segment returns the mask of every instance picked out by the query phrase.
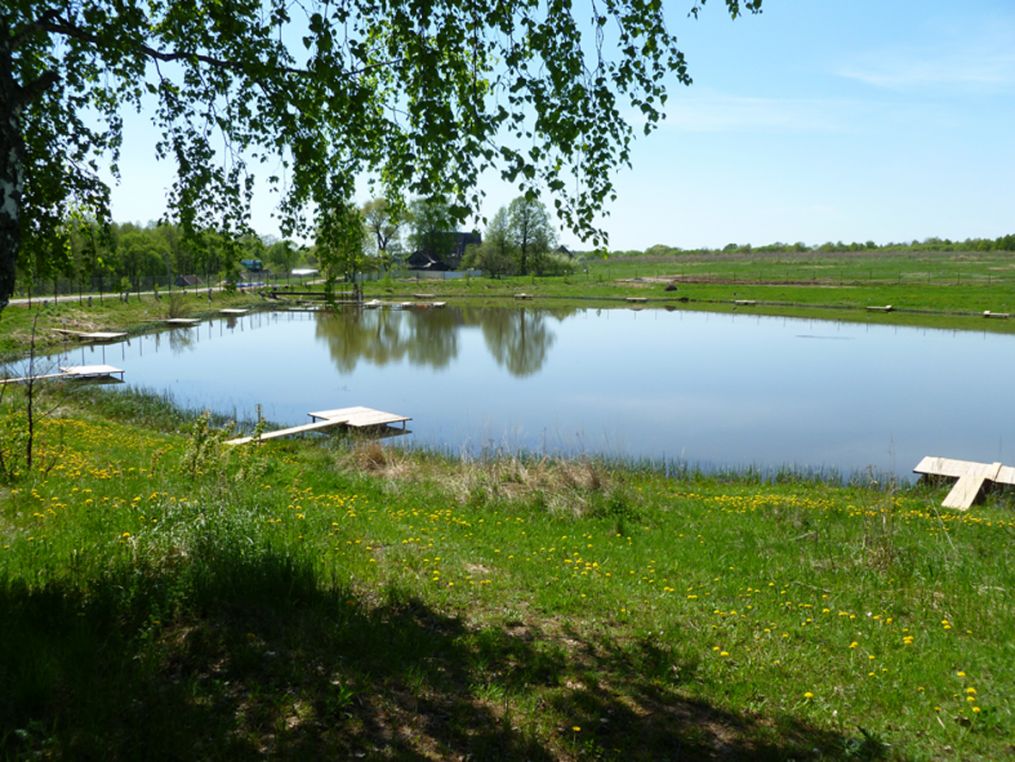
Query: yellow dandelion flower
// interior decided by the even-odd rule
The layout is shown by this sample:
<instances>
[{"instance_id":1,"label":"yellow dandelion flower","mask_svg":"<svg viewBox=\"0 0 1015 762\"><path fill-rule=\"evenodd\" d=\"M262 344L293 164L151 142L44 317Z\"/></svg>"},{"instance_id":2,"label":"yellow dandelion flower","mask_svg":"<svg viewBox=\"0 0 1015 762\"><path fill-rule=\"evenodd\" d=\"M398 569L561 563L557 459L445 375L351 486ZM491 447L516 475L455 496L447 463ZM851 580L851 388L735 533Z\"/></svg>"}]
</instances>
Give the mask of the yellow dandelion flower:
<instances>
[{"instance_id":1,"label":"yellow dandelion flower","mask_svg":"<svg viewBox=\"0 0 1015 762\"><path fill-rule=\"evenodd\" d=\"M809 700L813 698L814 698L814 693L810 691L806 691L803 695L804 699Z\"/></svg>"}]
</instances>

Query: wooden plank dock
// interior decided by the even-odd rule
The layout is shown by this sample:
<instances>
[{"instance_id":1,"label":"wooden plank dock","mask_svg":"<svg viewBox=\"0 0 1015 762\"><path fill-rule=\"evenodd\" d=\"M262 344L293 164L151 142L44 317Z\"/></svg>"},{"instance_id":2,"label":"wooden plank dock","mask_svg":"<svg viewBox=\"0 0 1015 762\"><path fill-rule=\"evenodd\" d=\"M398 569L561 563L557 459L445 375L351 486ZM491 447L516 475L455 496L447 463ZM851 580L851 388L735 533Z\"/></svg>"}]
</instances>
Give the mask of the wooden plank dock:
<instances>
[{"instance_id":1,"label":"wooden plank dock","mask_svg":"<svg viewBox=\"0 0 1015 762\"><path fill-rule=\"evenodd\" d=\"M123 381L124 370L110 365L87 365L83 366L60 366L58 372L30 376L0 379L0 384L21 383L32 381L56 379L90 379L113 378L119 375L119 380Z\"/></svg>"},{"instance_id":2,"label":"wooden plank dock","mask_svg":"<svg viewBox=\"0 0 1015 762\"><path fill-rule=\"evenodd\" d=\"M88 379L113 378L119 375L119 380L123 381L124 370L110 365L88 365L84 366L59 366L59 372L30 376L0 379L0 384L15 383L22 383L30 381L57 379Z\"/></svg>"},{"instance_id":3,"label":"wooden plank dock","mask_svg":"<svg viewBox=\"0 0 1015 762\"><path fill-rule=\"evenodd\" d=\"M927 456L914 468L914 472L927 476L950 477L958 480L941 504L944 507L960 510L968 510L978 497L987 482L1015 485L1015 468L1006 466L999 462L989 464L932 456Z\"/></svg>"},{"instance_id":4,"label":"wooden plank dock","mask_svg":"<svg viewBox=\"0 0 1015 762\"><path fill-rule=\"evenodd\" d=\"M274 439L340 426L359 429L386 426L395 423L401 423L403 431L410 417L359 406L311 412L307 415L312 419L310 423L263 433L259 436L259 441ZM251 436L245 436L226 441L226 445L239 445L249 443L255 439Z\"/></svg>"},{"instance_id":5,"label":"wooden plank dock","mask_svg":"<svg viewBox=\"0 0 1015 762\"><path fill-rule=\"evenodd\" d=\"M360 406L349 407L322 411L309 412L308 416L314 420L333 420L354 428L362 428L400 423L405 427L405 423L412 418Z\"/></svg>"},{"instance_id":6,"label":"wooden plank dock","mask_svg":"<svg viewBox=\"0 0 1015 762\"><path fill-rule=\"evenodd\" d=\"M886 305L870 305L866 307L866 311L877 312L890 312L894 311L894 306L890 304Z\"/></svg>"},{"instance_id":7,"label":"wooden plank dock","mask_svg":"<svg viewBox=\"0 0 1015 762\"><path fill-rule=\"evenodd\" d=\"M242 308L221 308L218 313L229 316L235 316L244 315L248 313L250 309Z\"/></svg>"},{"instance_id":8,"label":"wooden plank dock","mask_svg":"<svg viewBox=\"0 0 1015 762\"><path fill-rule=\"evenodd\" d=\"M191 327L198 325L201 321L199 319L189 318L169 318L162 321L165 323L172 326Z\"/></svg>"},{"instance_id":9,"label":"wooden plank dock","mask_svg":"<svg viewBox=\"0 0 1015 762\"><path fill-rule=\"evenodd\" d=\"M94 331L88 332L55 328L53 331L60 334L88 341L111 341L126 337L128 333L124 332Z\"/></svg>"}]
</instances>

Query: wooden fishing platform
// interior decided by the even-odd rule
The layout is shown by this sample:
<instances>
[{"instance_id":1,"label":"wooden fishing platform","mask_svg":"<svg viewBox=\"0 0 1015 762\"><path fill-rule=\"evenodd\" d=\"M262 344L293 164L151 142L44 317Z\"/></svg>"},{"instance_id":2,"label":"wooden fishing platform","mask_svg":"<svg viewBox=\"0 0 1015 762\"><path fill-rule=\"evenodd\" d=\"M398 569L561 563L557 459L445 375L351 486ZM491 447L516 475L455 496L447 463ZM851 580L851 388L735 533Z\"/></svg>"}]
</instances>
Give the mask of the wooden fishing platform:
<instances>
[{"instance_id":1,"label":"wooden fishing platform","mask_svg":"<svg viewBox=\"0 0 1015 762\"><path fill-rule=\"evenodd\" d=\"M982 313L984 318L1002 319L1006 319L1010 318L1010 313L994 312L987 310Z\"/></svg>"},{"instance_id":2,"label":"wooden fishing platform","mask_svg":"<svg viewBox=\"0 0 1015 762\"><path fill-rule=\"evenodd\" d=\"M734 300L734 304L738 306L754 306L757 304L757 300L748 299L742 299L738 300Z\"/></svg>"},{"instance_id":3,"label":"wooden fishing platform","mask_svg":"<svg viewBox=\"0 0 1015 762\"><path fill-rule=\"evenodd\" d=\"M866 311L877 312L890 312L894 311L894 306L890 304L886 305L870 305L866 307Z\"/></svg>"},{"instance_id":4,"label":"wooden fishing platform","mask_svg":"<svg viewBox=\"0 0 1015 762\"><path fill-rule=\"evenodd\" d=\"M229 316L237 316L247 314L250 310L243 308L221 308L218 313Z\"/></svg>"},{"instance_id":5,"label":"wooden fishing platform","mask_svg":"<svg viewBox=\"0 0 1015 762\"><path fill-rule=\"evenodd\" d=\"M192 327L197 325L201 322L200 319L190 318L169 318L162 321L169 325L181 327Z\"/></svg>"},{"instance_id":6,"label":"wooden fishing platform","mask_svg":"<svg viewBox=\"0 0 1015 762\"><path fill-rule=\"evenodd\" d=\"M359 429L387 426L393 423L401 423L404 431L406 422L412 418L360 406L344 408L311 412L307 415L312 419L311 423L263 433L259 437L260 441L284 437L338 426ZM249 443L255 439L251 435L226 441L226 445L239 445Z\"/></svg>"},{"instance_id":7,"label":"wooden fishing platform","mask_svg":"<svg viewBox=\"0 0 1015 762\"><path fill-rule=\"evenodd\" d=\"M67 336L80 339L87 341L112 341L123 338L127 336L127 332L113 332L99 331L87 332L56 328L54 332Z\"/></svg>"},{"instance_id":8,"label":"wooden fishing platform","mask_svg":"<svg viewBox=\"0 0 1015 762\"><path fill-rule=\"evenodd\" d=\"M0 384L21 383L32 381L56 379L114 379L117 375L122 382L125 370L110 365L87 365L83 366L61 366L58 373L52 373L5 379L0 379Z\"/></svg>"},{"instance_id":9,"label":"wooden fishing platform","mask_svg":"<svg viewBox=\"0 0 1015 762\"><path fill-rule=\"evenodd\" d=\"M412 418L360 406L353 406L344 408L312 412L307 415L313 420L329 420L339 422L354 428L362 428L399 423L405 428L405 423Z\"/></svg>"},{"instance_id":10,"label":"wooden fishing platform","mask_svg":"<svg viewBox=\"0 0 1015 762\"><path fill-rule=\"evenodd\" d=\"M446 307L447 303L442 301L424 302L414 302L406 301L398 304L401 309L421 309L442 308Z\"/></svg>"},{"instance_id":11,"label":"wooden fishing platform","mask_svg":"<svg viewBox=\"0 0 1015 762\"><path fill-rule=\"evenodd\" d=\"M1015 468L997 462L989 464L952 459L934 456L927 456L914 468L914 472L931 477L949 477L959 479L942 502L941 506L960 510L968 510L980 494L987 481L1015 486Z\"/></svg>"}]
</instances>

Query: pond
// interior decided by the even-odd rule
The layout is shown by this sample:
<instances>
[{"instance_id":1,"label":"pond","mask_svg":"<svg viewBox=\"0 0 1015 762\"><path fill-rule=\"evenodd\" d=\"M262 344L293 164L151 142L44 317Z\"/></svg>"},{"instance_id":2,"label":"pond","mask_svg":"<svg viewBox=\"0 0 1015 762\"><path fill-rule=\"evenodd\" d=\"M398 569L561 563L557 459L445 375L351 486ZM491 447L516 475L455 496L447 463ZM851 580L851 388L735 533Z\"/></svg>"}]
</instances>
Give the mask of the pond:
<instances>
[{"instance_id":1,"label":"pond","mask_svg":"<svg viewBox=\"0 0 1015 762\"><path fill-rule=\"evenodd\" d=\"M361 405L411 416L411 435L391 440L460 453L525 452L593 455L721 468L829 470L848 475L870 468L907 477L923 455L1015 463L1015 336L684 311L647 310L447 308L422 310L350 310L337 313L261 312L134 338L123 343L74 349L58 360L70 364L110 363L126 369L126 385L169 392L178 403L250 421L259 403L266 419L288 425L307 422L307 411Z\"/></svg>"}]
</instances>

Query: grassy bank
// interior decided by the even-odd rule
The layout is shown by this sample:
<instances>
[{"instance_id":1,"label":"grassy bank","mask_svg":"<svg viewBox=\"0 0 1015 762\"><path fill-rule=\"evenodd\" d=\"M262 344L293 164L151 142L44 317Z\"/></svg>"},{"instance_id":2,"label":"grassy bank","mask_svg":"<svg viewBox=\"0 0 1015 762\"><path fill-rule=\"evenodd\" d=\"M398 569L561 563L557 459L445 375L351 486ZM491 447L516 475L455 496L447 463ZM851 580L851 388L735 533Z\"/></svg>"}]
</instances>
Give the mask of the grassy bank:
<instances>
[{"instance_id":1,"label":"grassy bank","mask_svg":"<svg viewBox=\"0 0 1015 762\"><path fill-rule=\"evenodd\" d=\"M1013 568L1006 558L1015 530L1012 495L998 494L966 515L937 510L945 487L887 488L696 476L670 480L655 472L588 462L511 459L479 464L328 438L225 450L216 432L161 400L138 396L53 393L42 405L34 469L0 491L0 755L137 757L310 756L385 758L621 759L726 758L997 759L1010 754L1015 700ZM8 423L22 409L8 392L2 414Z\"/></svg>"},{"instance_id":2,"label":"grassy bank","mask_svg":"<svg viewBox=\"0 0 1015 762\"><path fill-rule=\"evenodd\" d=\"M1015 319L985 319L983 312L1015 314L1015 258L1007 252L878 252L820 253L687 254L663 256L622 256L578 262L576 274L563 277L534 277L439 279L385 279L365 283L366 298L413 299L417 293L435 294L435 298L467 301L469 305L542 304L565 307L616 306L631 298L645 301L637 307L715 311L1009 333L1015 332ZM133 296L126 302L110 297L47 304L43 307L10 306L0 314L0 359L26 354L36 317L37 345L48 350L69 340L54 330L143 332L166 318L214 315L223 307L264 305L266 301L257 295L198 292ZM893 312L868 311L867 307L892 305ZM520 302L513 297L520 293L530 294L534 302Z\"/></svg>"},{"instance_id":3,"label":"grassy bank","mask_svg":"<svg viewBox=\"0 0 1015 762\"><path fill-rule=\"evenodd\" d=\"M524 292L537 299L570 300L579 305L602 299L603 303L629 298L646 299L648 306L717 311L743 311L762 314L1006 332L1015 331L1015 321L985 319L982 312L1015 313L1015 260L1010 253L863 252L831 254L810 252L770 254L695 254L664 256L624 256L579 263L575 275L550 278L524 277L376 282L366 285L370 296L411 298L412 292L424 291L441 297L502 301ZM866 307L893 305L892 313L869 312ZM737 301L755 301L753 306L737 305Z\"/></svg>"},{"instance_id":4,"label":"grassy bank","mask_svg":"<svg viewBox=\"0 0 1015 762\"><path fill-rule=\"evenodd\" d=\"M125 302L115 296L105 295L101 300L96 296L58 302L37 299L31 307L22 304L10 305L0 313L0 359L25 355L30 345L34 326L36 346L40 350L47 350L62 345L73 345L77 340L58 332L62 330L84 332L102 331L135 334L161 327L165 318L217 316L218 310L229 307L258 307L265 301L255 294L199 291L193 292L175 291L157 296L151 294L131 295Z\"/></svg>"}]
</instances>

